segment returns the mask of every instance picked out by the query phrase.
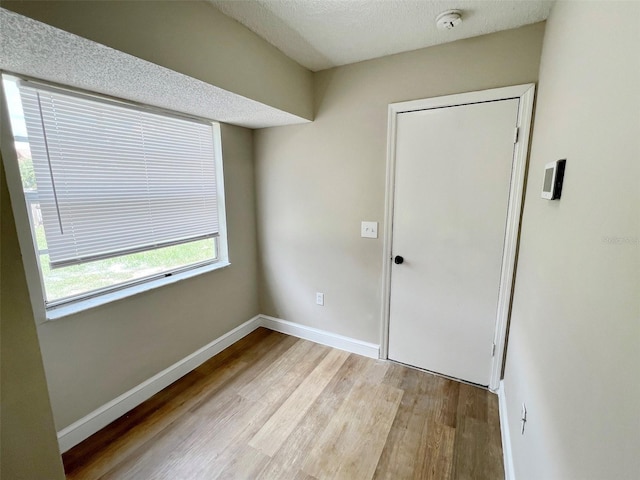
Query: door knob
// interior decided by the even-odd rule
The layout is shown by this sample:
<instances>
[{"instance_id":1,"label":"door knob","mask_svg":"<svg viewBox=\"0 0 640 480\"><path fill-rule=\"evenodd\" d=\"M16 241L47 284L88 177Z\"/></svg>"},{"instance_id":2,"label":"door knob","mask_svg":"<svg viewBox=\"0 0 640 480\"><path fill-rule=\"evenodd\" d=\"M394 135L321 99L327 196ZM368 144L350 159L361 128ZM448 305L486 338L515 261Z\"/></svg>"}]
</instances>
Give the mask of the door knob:
<instances>
[{"instance_id":1,"label":"door knob","mask_svg":"<svg viewBox=\"0 0 640 480\"><path fill-rule=\"evenodd\" d=\"M398 255L399 256L395 256L394 261L395 264L402 264L404 262L404 258L402 256Z\"/></svg>"}]
</instances>

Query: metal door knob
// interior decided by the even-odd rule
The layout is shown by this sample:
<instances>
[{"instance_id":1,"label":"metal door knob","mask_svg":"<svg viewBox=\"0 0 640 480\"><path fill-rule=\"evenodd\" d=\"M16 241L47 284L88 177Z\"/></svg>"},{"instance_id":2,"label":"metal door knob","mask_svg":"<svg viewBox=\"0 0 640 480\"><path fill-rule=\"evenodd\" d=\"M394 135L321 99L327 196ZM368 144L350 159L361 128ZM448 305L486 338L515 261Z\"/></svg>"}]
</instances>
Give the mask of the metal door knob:
<instances>
[{"instance_id":1,"label":"metal door knob","mask_svg":"<svg viewBox=\"0 0 640 480\"><path fill-rule=\"evenodd\" d=\"M404 258L402 256L398 255L399 256L395 256L394 261L395 264L402 264L404 262Z\"/></svg>"}]
</instances>

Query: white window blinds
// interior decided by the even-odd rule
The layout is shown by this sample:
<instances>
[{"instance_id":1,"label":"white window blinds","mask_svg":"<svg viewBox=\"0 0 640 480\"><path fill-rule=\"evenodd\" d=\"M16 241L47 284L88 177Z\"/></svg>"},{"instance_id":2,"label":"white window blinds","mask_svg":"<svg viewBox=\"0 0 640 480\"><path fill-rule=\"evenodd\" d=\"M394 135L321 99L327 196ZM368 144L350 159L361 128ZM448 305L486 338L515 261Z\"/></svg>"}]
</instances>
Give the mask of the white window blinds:
<instances>
[{"instance_id":1,"label":"white window blinds","mask_svg":"<svg viewBox=\"0 0 640 480\"><path fill-rule=\"evenodd\" d=\"M219 233L214 152L214 134L210 123L157 113L129 105L42 86L22 81L19 86L38 190L51 266L58 267L163 247L215 236Z\"/></svg>"}]
</instances>

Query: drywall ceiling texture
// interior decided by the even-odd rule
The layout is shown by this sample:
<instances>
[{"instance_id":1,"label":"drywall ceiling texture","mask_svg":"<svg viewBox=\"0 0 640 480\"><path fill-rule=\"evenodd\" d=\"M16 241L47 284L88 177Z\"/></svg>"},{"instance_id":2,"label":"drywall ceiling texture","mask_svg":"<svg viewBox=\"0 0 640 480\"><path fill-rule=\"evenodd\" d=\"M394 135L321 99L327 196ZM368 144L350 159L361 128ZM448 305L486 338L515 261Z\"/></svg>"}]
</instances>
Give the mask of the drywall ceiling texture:
<instances>
[{"instance_id":1,"label":"drywall ceiling texture","mask_svg":"<svg viewBox=\"0 0 640 480\"><path fill-rule=\"evenodd\" d=\"M380 343L383 239L360 238L360 221L379 221L379 232L383 233L388 103L533 82L537 79L544 24L534 25L327 70L316 74L317 119L311 124L257 130L254 134L255 144L259 245L262 270L261 301L263 313L376 344ZM325 292L325 306L315 305L315 292Z\"/></svg>"},{"instance_id":2,"label":"drywall ceiling texture","mask_svg":"<svg viewBox=\"0 0 640 480\"><path fill-rule=\"evenodd\" d=\"M26 1L2 0L2 7L87 39L194 78L241 96L306 119L313 119L312 88L312 74L252 31L222 13L204 0L179 1L97 0L68 0Z\"/></svg>"},{"instance_id":3,"label":"drywall ceiling texture","mask_svg":"<svg viewBox=\"0 0 640 480\"><path fill-rule=\"evenodd\" d=\"M0 27L2 34L0 45L0 69L137 102L245 127L255 128L308 122L302 118L238 95L196 79L29 18L0 8Z\"/></svg>"},{"instance_id":4,"label":"drywall ceiling texture","mask_svg":"<svg viewBox=\"0 0 640 480\"><path fill-rule=\"evenodd\" d=\"M315 71L467 38L518 27L543 21L547 16L553 1L543 0L516 1L512 0L460 0L452 1L408 0L396 1L362 0L338 1L316 0L293 1L289 0L258 0L252 1L220 0L208 0L219 10L238 21L265 39L301 65ZM449 32L436 29L435 20L439 13L451 9L463 10L463 23Z\"/></svg>"},{"instance_id":5,"label":"drywall ceiling texture","mask_svg":"<svg viewBox=\"0 0 640 480\"><path fill-rule=\"evenodd\" d=\"M640 295L640 59L640 3L625 2L568 2L557 2L549 18L544 41L531 154L505 374L505 391L517 480L571 480L638 479L640 474ZM563 158L567 160L561 200L550 201L540 198L544 164ZM524 436L520 432L520 408L526 402L528 417Z\"/></svg>"}]
</instances>

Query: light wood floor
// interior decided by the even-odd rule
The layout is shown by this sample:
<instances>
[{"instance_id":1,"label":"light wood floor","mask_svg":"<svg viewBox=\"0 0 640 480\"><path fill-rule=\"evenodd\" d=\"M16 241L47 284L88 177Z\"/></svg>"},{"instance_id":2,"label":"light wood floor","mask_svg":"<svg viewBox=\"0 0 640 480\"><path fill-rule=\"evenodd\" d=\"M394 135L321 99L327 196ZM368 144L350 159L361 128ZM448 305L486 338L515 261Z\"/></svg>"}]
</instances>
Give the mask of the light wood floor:
<instances>
[{"instance_id":1,"label":"light wood floor","mask_svg":"<svg viewBox=\"0 0 640 480\"><path fill-rule=\"evenodd\" d=\"M138 480L289 479L293 480L334 479L437 479L499 480L503 478L502 455L496 397L485 390L451 381L389 362L366 358L263 329L259 329L63 455L67 479L134 479Z\"/></svg>"}]
</instances>

